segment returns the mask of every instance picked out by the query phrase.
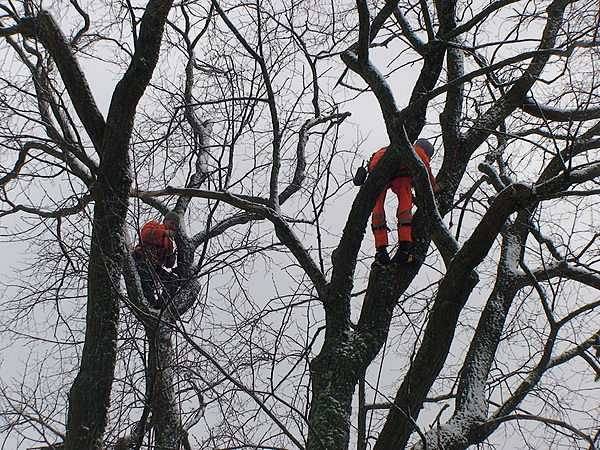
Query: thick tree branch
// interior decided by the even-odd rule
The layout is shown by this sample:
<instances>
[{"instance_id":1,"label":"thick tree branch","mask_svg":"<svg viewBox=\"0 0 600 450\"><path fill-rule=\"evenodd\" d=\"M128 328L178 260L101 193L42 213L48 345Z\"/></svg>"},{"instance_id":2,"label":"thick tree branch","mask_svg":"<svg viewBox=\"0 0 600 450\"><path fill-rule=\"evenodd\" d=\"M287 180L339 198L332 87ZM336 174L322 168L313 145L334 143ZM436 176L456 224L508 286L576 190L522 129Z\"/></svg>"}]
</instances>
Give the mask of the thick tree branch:
<instances>
[{"instance_id":1,"label":"thick tree branch","mask_svg":"<svg viewBox=\"0 0 600 450\"><path fill-rule=\"evenodd\" d=\"M495 355L509 310L517 292L513 279L515 275L514 271L518 264L519 249L521 245L518 235L509 231L504 236L496 278L496 282L483 310L462 367L460 373L460 377L457 394L456 409L454 416L457 420L479 421L485 419L487 412L487 400L485 396L485 386Z\"/></svg>"},{"instance_id":2,"label":"thick tree branch","mask_svg":"<svg viewBox=\"0 0 600 450\"><path fill-rule=\"evenodd\" d=\"M518 0L499 0L491 3L478 13L476 14L470 19L447 32L442 35L441 39L445 41L449 41L466 32L467 32L476 26L480 26L490 15L508 5L514 3L518 2Z\"/></svg>"},{"instance_id":3,"label":"thick tree branch","mask_svg":"<svg viewBox=\"0 0 600 450\"><path fill-rule=\"evenodd\" d=\"M548 281L554 278L560 277L579 282L600 291L600 275L584 268L571 265L566 262L559 262L546 265L531 271L537 281ZM531 284L531 278L524 273L515 279L516 286L520 289Z\"/></svg>"},{"instance_id":4,"label":"thick tree branch","mask_svg":"<svg viewBox=\"0 0 600 450\"><path fill-rule=\"evenodd\" d=\"M453 259L441 283L423 335L422 343L399 389L394 402L395 406L390 412L374 449L402 448L406 445L413 429L413 424L418 416L424 400L429 390L442 368L451 345L459 315L478 279L473 271L487 254L506 220L511 213L531 202L533 195L531 188L516 183L507 188L498 195L472 234Z\"/></svg>"},{"instance_id":5,"label":"thick tree branch","mask_svg":"<svg viewBox=\"0 0 600 450\"><path fill-rule=\"evenodd\" d=\"M525 72L501 98L490 108L478 118L466 135L463 142L464 152L460 155L461 161L467 161L473 152L487 137L504 119L522 103L525 96L536 81L548 62L560 31L566 6L577 0L554 0L547 8L548 16L536 54L532 59Z\"/></svg>"},{"instance_id":6,"label":"thick tree branch","mask_svg":"<svg viewBox=\"0 0 600 450\"><path fill-rule=\"evenodd\" d=\"M294 174L290 183L279 195L279 204L282 204L290 198L294 194L299 191L305 179L306 159L305 152L310 134L310 130L317 125L334 121L341 124L351 113L339 113L325 116L319 116L307 120L300 128L296 150L296 164Z\"/></svg>"},{"instance_id":7,"label":"thick tree branch","mask_svg":"<svg viewBox=\"0 0 600 450\"><path fill-rule=\"evenodd\" d=\"M550 121L559 122L584 121L588 120L599 119L600 117L600 107L577 109L568 109L553 107L552 106L539 104L533 97L527 96L519 107L525 112L535 117Z\"/></svg>"},{"instance_id":8,"label":"thick tree branch","mask_svg":"<svg viewBox=\"0 0 600 450\"><path fill-rule=\"evenodd\" d=\"M91 194L88 193L76 199L75 205L63 207L55 210L45 210L38 207L34 207L25 205L18 205L11 202L7 199L3 200L11 206L11 210L0 210L0 217L5 216L19 212L23 212L45 218L58 218L65 217L77 214L83 211L94 198Z\"/></svg>"},{"instance_id":9,"label":"thick tree branch","mask_svg":"<svg viewBox=\"0 0 600 450\"><path fill-rule=\"evenodd\" d=\"M361 64L365 64L369 61L370 33L370 15L368 6L366 0L357 0L356 2L359 20L359 30L358 49L357 53L359 62Z\"/></svg>"},{"instance_id":10,"label":"thick tree branch","mask_svg":"<svg viewBox=\"0 0 600 450\"><path fill-rule=\"evenodd\" d=\"M25 17L20 21L27 30L23 34L36 37L50 54L60 73L63 82L73 105L96 150L101 153L102 139L104 134L105 122L96 104L85 76L66 38L48 11L41 11L36 17Z\"/></svg>"},{"instance_id":11,"label":"thick tree branch","mask_svg":"<svg viewBox=\"0 0 600 450\"><path fill-rule=\"evenodd\" d=\"M418 53L422 56L426 53L426 46L425 42L420 39L417 35L404 15L399 8L395 8L393 14L401 29L404 36Z\"/></svg>"},{"instance_id":12,"label":"thick tree branch","mask_svg":"<svg viewBox=\"0 0 600 450\"><path fill-rule=\"evenodd\" d=\"M168 188L158 191L145 191L140 194L150 197L177 194L192 197L205 198L222 201L250 213L255 214L268 220L274 225L277 235L283 244L287 246L298 261L313 283L321 299L325 298L325 294L327 285L327 281L308 251L303 245L293 231L279 213L266 205L266 200L251 197L232 194L228 192L208 191L198 189L166 187Z\"/></svg>"},{"instance_id":13,"label":"thick tree branch","mask_svg":"<svg viewBox=\"0 0 600 450\"><path fill-rule=\"evenodd\" d=\"M461 137L460 130L460 121L462 116L464 96L464 83L455 83L447 92L444 109L440 115L440 124L442 128L442 134L445 152L457 151ZM455 48L449 48L446 55L447 65L447 81L461 79L464 74L464 60L462 51Z\"/></svg>"},{"instance_id":14,"label":"thick tree branch","mask_svg":"<svg viewBox=\"0 0 600 450\"><path fill-rule=\"evenodd\" d=\"M29 150L35 147L25 145L19 150L18 154L17 159L12 169L5 174L4 176L0 177L0 189L5 187L9 182L15 179L19 176L21 170L25 165Z\"/></svg>"},{"instance_id":15,"label":"thick tree branch","mask_svg":"<svg viewBox=\"0 0 600 450\"><path fill-rule=\"evenodd\" d=\"M535 83L545 67L551 55L547 50L554 49L558 34L561 29L564 12L567 5L576 0L555 0L547 8L548 16L536 53L522 75L515 81L510 89L497 100L493 104L489 109L478 117L475 122L465 134L458 145L453 148L446 149L442 166L438 175L438 182L445 187L440 197L440 210L444 215L453 203L453 196L461 180L473 153L497 127L503 123L506 117L519 107L528 92Z\"/></svg>"}]
</instances>

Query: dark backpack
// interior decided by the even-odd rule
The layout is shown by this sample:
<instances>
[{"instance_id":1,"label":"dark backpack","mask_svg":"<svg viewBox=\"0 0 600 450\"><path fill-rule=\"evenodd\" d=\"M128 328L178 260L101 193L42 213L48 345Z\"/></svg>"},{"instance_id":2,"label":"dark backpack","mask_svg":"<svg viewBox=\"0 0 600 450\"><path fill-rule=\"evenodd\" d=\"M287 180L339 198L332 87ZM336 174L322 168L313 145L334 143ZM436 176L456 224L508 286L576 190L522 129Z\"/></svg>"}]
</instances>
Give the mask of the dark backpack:
<instances>
[{"instance_id":1,"label":"dark backpack","mask_svg":"<svg viewBox=\"0 0 600 450\"><path fill-rule=\"evenodd\" d=\"M353 183L355 186L359 186L363 185L368 175L368 172L365 161L363 161L362 165L358 167L355 174L353 178Z\"/></svg>"}]
</instances>

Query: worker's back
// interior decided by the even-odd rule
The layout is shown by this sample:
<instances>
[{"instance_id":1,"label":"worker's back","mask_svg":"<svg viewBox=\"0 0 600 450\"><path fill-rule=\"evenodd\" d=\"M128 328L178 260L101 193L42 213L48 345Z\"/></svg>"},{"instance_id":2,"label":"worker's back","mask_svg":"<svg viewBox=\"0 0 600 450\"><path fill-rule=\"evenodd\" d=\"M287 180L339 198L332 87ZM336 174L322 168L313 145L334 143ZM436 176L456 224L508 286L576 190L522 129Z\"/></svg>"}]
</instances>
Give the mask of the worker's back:
<instances>
[{"instance_id":1,"label":"worker's back","mask_svg":"<svg viewBox=\"0 0 600 450\"><path fill-rule=\"evenodd\" d=\"M142 253L148 260L154 264L169 267L173 266L174 245L171 237L169 228L165 224L155 221L145 223L140 231L140 242L134 251L137 253Z\"/></svg>"}]
</instances>

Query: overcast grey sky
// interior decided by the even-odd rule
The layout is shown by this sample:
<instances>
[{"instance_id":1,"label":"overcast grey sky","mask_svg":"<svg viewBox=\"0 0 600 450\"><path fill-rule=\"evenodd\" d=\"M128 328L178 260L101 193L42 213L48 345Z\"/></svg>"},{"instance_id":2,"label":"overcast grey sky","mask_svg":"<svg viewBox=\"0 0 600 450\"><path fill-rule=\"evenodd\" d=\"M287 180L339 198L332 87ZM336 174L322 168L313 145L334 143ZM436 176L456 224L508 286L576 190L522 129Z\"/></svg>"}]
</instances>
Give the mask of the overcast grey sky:
<instances>
[{"instance_id":1,"label":"overcast grey sky","mask_svg":"<svg viewBox=\"0 0 600 450\"><path fill-rule=\"evenodd\" d=\"M358 98L345 104L345 109L353 114L345 128L341 143L352 150L358 138L364 140L359 149L357 163L388 142L379 109L372 95L364 94ZM82 65L101 111L105 114L108 108L112 91L119 75L110 64L95 61L83 60ZM5 384L15 377L19 377L24 369L29 351L16 346L5 348L9 343L5 334L0 334L0 378ZM0 274L5 281L15 276L18 280L20 268L31 255L26 253L27 247L24 243L2 240L0 244ZM327 225L330 230L340 230L344 223L349 206L357 190L348 186L327 212ZM402 105L407 101L420 65L394 73L389 81L394 90L397 102ZM397 363L398 359L390 358L383 367L382 377L380 385L381 391L391 397L395 394L398 381L405 368ZM274 270L267 274L258 274L256 284L250 288L257 298L266 302L273 294L273 283L259 282L261 278L275 277L276 283L290 283L285 275ZM457 338L447 365L453 366L461 362L469 335L468 331ZM498 448L513 449L516 442L522 442L520 436L512 436L501 431L496 434L492 440ZM477 317L477 310L488 291L485 287L469 300L470 309L465 311L465 319L472 320ZM412 285L411 292L436 280L439 275L433 270L423 272ZM375 50L375 63L384 67L386 63L393 48ZM396 354L397 358L405 358L400 347L402 337L394 336L387 354ZM598 407L600 396L597 390L589 390L589 407L594 408L600 414ZM365 255L373 254L373 239L368 229L363 248ZM4 226L11 230L15 223L12 217L0 219L0 233L5 233ZM438 410L428 410L419 418L419 423L427 425ZM379 368L379 358L369 370L370 382L375 382ZM357 278L364 284L369 261L358 271ZM395 199L390 195L388 199L389 218L394 218ZM434 168L440 167L441 149L432 163ZM333 244L336 240L335 234L325 235L326 243ZM8 289L4 295L6 299L15 294L14 289ZM3 448L16 448L14 441L9 441ZM586 387L585 380L574 377L573 384L583 383ZM434 132L433 128L426 128L424 135ZM529 29L530 33L535 34L539 30ZM395 233L391 233L392 241L396 240ZM486 267L490 268L493 264L493 258ZM401 325L404 319L400 318L397 325ZM431 116L432 121L437 121L437 117ZM377 401L383 401L380 394ZM467 222L467 231L471 224Z\"/></svg>"}]
</instances>

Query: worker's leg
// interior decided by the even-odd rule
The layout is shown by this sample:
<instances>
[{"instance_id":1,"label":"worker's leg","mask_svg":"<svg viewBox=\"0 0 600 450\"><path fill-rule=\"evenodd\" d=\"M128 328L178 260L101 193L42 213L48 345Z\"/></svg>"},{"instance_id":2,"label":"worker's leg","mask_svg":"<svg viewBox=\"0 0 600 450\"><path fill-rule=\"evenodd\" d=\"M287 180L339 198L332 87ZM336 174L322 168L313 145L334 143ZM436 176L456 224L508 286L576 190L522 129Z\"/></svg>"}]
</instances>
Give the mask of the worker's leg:
<instances>
[{"instance_id":1,"label":"worker's leg","mask_svg":"<svg viewBox=\"0 0 600 450\"><path fill-rule=\"evenodd\" d=\"M174 273L167 270L163 267L159 267L157 270L163 289L163 297L173 298L177 291L179 287L179 277Z\"/></svg>"},{"instance_id":2,"label":"worker's leg","mask_svg":"<svg viewBox=\"0 0 600 450\"><path fill-rule=\"evenodd\" d=\"M386 187L378 196L372 213L372 230L374 235L376 251L375 260L382 264L388 264L390 261L389 255L387 251L388 241L388 231L385 212L385 201L387 189Z\"/></svg>"},{"instance_id":3,"label":"worker's leg","mask_svg":"<svg viewBox=\"0 0 600 450\"><path fill-rule=\"evenodd\" d=\"M410 177L399 177L393 180L392 187L393 192L398 196L398 205L396 214L398 229L398 242L412 242L412 186Z\"/></svg>"},{"instance_id":4,"label":"worker's leg","mask_svg":"<svg viewBox=\"0 0 600 450\"><path fill-rule=\"evenodd\" d=\"M398 232L398 250L393 259L394 262L405 263L411 261L412 257L411 253L413 240L412 235L412 179L409 177L399 177L394 180L392 186L392 190L398 197L398 207L396 212Z\"/></svg>"},{"instance_id":5,"label":"worker's leg","mask_svg":"<svg viewBox=\"0 0 600 450\"><path fill-rule=\"evenodd\" d=\"M388 245L388 231L385 212L385 201L387 189L385 189L378 196L372 212L372 230L374 235L376 248L385 247Z\"/></svg>"},{"instance_id":6,"label":"worker's leg","mask_svg":"<svg viewBox=\"0 0 600 450\"><path fill-rule=\"evenodd\" d=\"M157 290L157 283L155 282L156 276L154 273L154 269L144 256L134 253L134 259L139 276L143 293L148 304L155 308L161 308L156 294Z\"/></svg>"}]
</instances>

